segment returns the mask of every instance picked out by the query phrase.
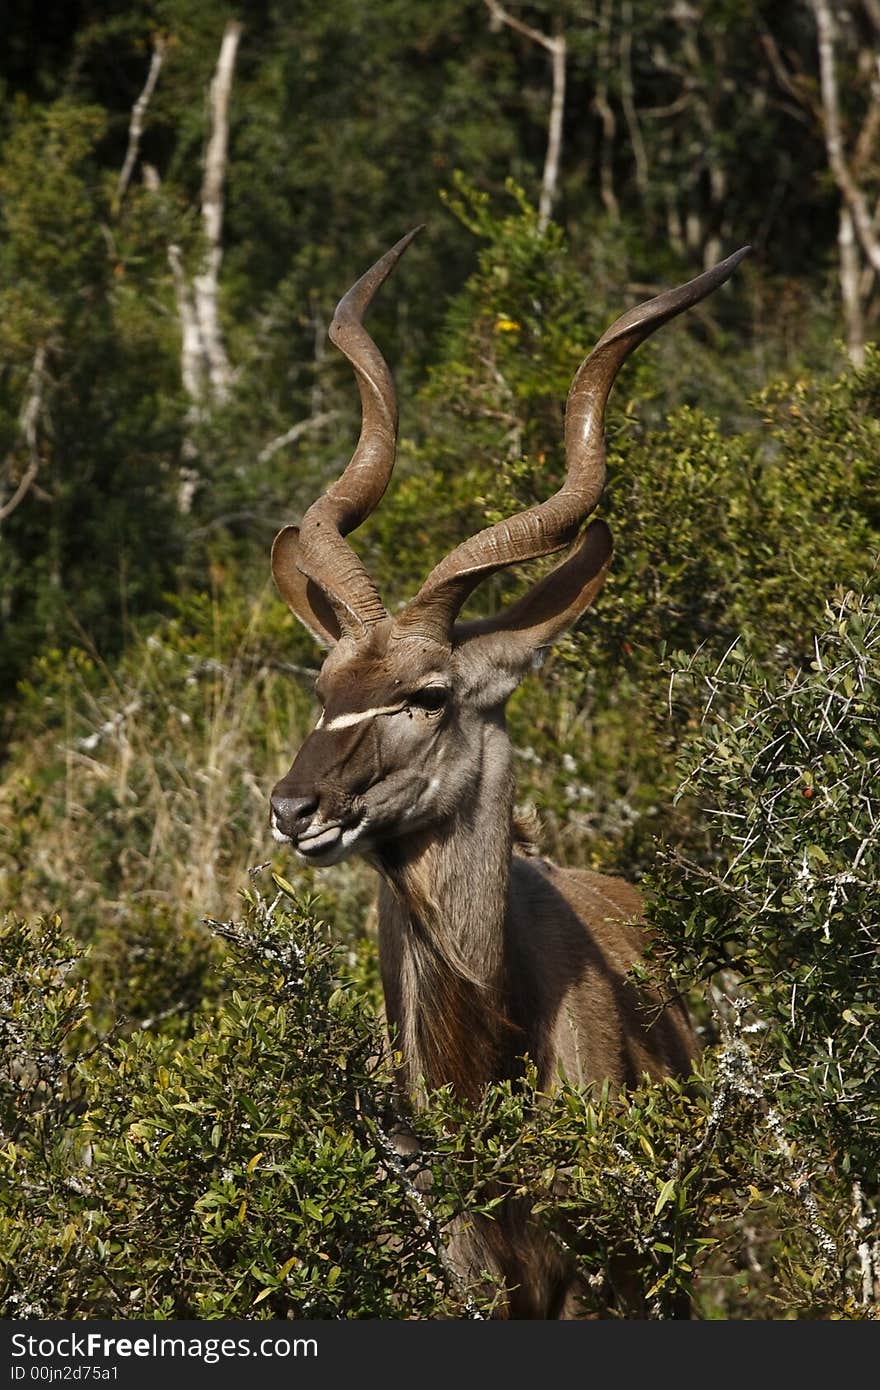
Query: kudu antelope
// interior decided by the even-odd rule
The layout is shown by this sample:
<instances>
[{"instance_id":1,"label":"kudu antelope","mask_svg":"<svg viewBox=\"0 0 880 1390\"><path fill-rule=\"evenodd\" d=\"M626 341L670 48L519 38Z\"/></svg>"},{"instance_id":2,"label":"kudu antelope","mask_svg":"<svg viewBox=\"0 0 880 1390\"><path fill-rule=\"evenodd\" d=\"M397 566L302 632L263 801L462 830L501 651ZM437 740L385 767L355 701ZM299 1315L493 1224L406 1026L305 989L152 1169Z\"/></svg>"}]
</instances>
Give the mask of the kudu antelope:
<instances>
[{"instance_id":1,"label":"kudu antelope","mask_svg":"<svg viewBox=\"0 0 880 1390\"><path fill-rule=\"evenodd\" d=\"M688 1070L696 1048L685 1012L633 987L628 973L641 954L640 895L628 882L598 873L568 870L514 849L512 752L505 726L505 702L544 649L581 616L603 584L612 555L611 532L602 520L581 528L600 500L605 479L604 408L619 366L650 333L725 282L749 247L689 282L627 312L610 327L574 376L565 411L566 478L554 496L465 540L439 563L403 610L390 616L363 564L344 538L378 505L390 478L396 449L397 403L389 368L361 322L364 311L415 235L410 232L342 297L329 333L357 373L363 426L353 458L338 481L307 510L300 527L286 526L274 540L271 569L282 598L329 652L316 682L322 716L271 795L272 832L311 865L328 866L353 853L364 855L379 871L379 951L388 1025L411 1090L450 1083L461 1096L476 1099L488 1082L521 1075L524 1055L534 1063L540 1088L551 1087L560 1067L573 1080L626 1084ZM508 1289L502 1316L543 1318L576 1315L576 1285L569 1267L513 1203L493 1221L477 1218L457 1244L457 1259L468 1272L489 1268ZM547 555L573 542L571 553L524 596L493 618L459 622L460 608L481 580L508 566Z\"/></svg>"}]
</instances>

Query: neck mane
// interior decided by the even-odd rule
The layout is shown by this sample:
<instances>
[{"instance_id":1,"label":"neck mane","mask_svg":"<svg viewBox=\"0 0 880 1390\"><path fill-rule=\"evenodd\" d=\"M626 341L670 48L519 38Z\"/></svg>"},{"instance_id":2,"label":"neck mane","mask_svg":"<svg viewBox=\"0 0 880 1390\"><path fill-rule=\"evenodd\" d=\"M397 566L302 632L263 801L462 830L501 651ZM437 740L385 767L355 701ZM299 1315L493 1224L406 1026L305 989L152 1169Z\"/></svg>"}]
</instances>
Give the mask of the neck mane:
<instances>
[{"instance_id":1,"label":"neck mane","mask_svg":"<svg viewBox=\"0 0 880 1390\"><path fill-rule=\"evenodd\" d=\"M451 1084L458 1095L476 1100L487 1083L513 1074L518 1031L510 1021L506 923L512 840L513 779L507 734L498 729L488 730L475 786L447 823L398 841L380 859L380 958L388 1022L393 1046L403 1054L406 1087L411 1091Z\"/></svg>"}]
</instances>

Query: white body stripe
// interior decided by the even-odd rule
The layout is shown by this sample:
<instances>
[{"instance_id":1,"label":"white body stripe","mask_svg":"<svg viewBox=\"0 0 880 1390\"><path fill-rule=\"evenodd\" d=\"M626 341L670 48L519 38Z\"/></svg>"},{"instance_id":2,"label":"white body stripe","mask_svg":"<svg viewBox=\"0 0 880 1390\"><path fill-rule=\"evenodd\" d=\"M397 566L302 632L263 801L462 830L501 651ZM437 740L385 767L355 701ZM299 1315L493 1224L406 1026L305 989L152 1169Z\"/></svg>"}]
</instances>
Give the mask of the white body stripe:
<instances>
[{"instance_id":1,"label":"white body stripe","mask_svg":"<svg viewBox=\"0 0 880 1390\"><path fill-rule=\"evenodd\" d=\"M366 710L342 714L334 718L328 723L324 724L322 718L317 727L322 728L327 731L333 731L349 727L378 716L400 712L406 707L401 703L391 706L377 707Z\"/></svg>"}]
</instances>

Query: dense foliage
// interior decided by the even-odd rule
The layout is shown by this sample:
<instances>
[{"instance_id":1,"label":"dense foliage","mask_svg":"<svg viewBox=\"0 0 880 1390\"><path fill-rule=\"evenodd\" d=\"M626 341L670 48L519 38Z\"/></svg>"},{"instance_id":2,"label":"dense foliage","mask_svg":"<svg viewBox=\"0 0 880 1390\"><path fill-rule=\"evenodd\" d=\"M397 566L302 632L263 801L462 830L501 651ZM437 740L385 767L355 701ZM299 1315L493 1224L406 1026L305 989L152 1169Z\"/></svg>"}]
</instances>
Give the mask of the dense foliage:
<instances>
[{"instance_id":1,"label":"dense foliage","mask_svg":"<svg viewBox=\"0 0 880 1390\"><path fill-rule=\"evenodd\" d=\"M207 96L229 16L214 0L103 3L86 7L12 5L0 75L0 757L0 1313L8 1317L477 1317L492 1311L491 1285L463 1286L449 1266L442 1237L461 1212L525 1199L581 1264L600 1308L620 1255L641 1267L647 1315L670 1317L692 1293L700 1317L876 1317L880 1299L878 1048L880 385L874 274L845 250L852 219L826 146L828 80L819 58L820 3L512 4L504 13L567 46L559 173L548 194L549 52L482 0L248 6L231 85L218 252L203 212L213 115ZM651 968L687 992L705 1049L697 1078L616 1095L497 1086L474 1111L442 1092L408 1115L382 1053L371 872L356 862L320 874L278 856L266 828L266 793L311 724L318 652L267 584L268 542L344 466L357 431L357 392L325 332L339 292L411 224L430 222L370 314L401 393L401 443L393 485L355 542L392 606L468 531L545 497L563 478L562 407L575 368L616 314L751 239L756 251L725 290L650 341L624 370L608 413L609 484L601 507L616 537L613 571L595 608L510 702L520 798L537 810L549 854L642 880L655 933ZM843 152L865 199L878 192L875 5L846 0L834 28ZM213 285L219 342L187 341L187 315ZM531 574L484 583L472 604L488 611ZM401 1122L417 1129L423 1151L407 1164L390 1141Z\"/></svg>"},{"instance_id":2,"label":"dense foliage","mask_svg":"<svg viewBox=\"0 0 880 1390\"><path fill-rule=\"evenodd\" d=\"M678 795L698 798L711 827L712 854L696 863L677 850L669 855L656 919L664 924L681 971L730 971L774 1043L777 1100L791 1115L795 1133L844 1173L871 1174L880 1142L880 1079L875 1034L880 1007L880 978L871 965L878 947L873 911L880 871L880 831L876 803L880 774L880 610L876 581L867 596L841 592L829 609L808 670L782 670L772 678L736 647L712 670L698 659L678 679L697 681L711 708L711 723L685 752L686 774Z\"/></svg>"},{"instance_id":3,"label":"dense foliage","mask_svg":"<svg viewBox=\"0 0 880 1390\"><path fill-rule=\"evenodd\" d=\"M377 1059L377 1030L355 991L338 985L325 932L303 912L275 921L276 905L253 896L249 926L219 928L236 949L237 986L213 1015L198 1016L185 1040L138 1031L123 1040L85 1044L88 1026L81 983L71 972L71 945L60 937L57 918L39 930L9 924L3 938L8 1013L4 1033L3 1110L7 1191L3 1213L3 1315L207 1318L229 1316L431 1316L447 1310L447 1283L436 1225L396 1157L387 1131L392 1113L390 1075ZM26 968L36 945L43 955L38 977ZM78 1029L83 1033L74 1060L64 1045ZM328 1094L334 1097L332 1120L324 1111Z\"/></svg>"}]
</instances>

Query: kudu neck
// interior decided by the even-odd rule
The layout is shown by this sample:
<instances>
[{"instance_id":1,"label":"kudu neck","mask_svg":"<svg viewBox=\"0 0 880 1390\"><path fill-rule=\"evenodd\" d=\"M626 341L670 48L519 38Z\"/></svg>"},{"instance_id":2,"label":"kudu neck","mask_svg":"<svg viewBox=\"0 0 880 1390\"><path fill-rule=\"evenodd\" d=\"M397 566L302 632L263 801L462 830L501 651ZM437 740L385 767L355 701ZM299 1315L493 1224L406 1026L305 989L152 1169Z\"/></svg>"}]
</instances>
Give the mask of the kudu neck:
<instances>
[{"instance_id":1,"label":"kudu neck","mask_svg":"<svg viewBox=\"0 0 880 1390\"><path fill-rule=\"evenodd\" d=\"M517 1054L508 1017L508 970L506 924L512 838L513 777L510 745L502 728L488 729L471 795L464 797L451 817L442 825L398 843L380 867L380 958L389 1024L395 1045L402 1053L410 1089L424 1081L430 1089L450 1082L459 1093L475 1100L488 1082L511 1074L511 1059Z\"/></svg>"}]
</instances>

